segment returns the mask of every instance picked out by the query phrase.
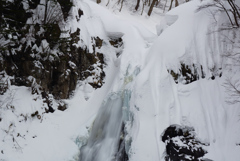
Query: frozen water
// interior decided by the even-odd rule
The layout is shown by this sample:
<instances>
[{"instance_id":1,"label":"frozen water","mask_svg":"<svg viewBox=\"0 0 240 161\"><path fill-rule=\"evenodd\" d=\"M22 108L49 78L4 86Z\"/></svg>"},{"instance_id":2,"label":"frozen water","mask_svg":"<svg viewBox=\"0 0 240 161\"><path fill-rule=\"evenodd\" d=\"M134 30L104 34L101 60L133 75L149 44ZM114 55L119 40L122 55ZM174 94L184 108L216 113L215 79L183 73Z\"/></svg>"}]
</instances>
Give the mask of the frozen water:
<instances>
[{"instance_id":1,"label":"frozen water","mask_svg":"<svg viewBox=\"0 0 240 161\"><path fill-rule=\"evenodd\" d=\"M78 161L110 161L114 159L114 155L117 151L117 146L119 141L119 137L122 123L122 110L123 102L121 94L121 92L117 93L113 93L106 101L102 106L93 124L92 130L90 136L86 145L81 148L80 155L80 160Z\"/></svg>"}]
</instances>

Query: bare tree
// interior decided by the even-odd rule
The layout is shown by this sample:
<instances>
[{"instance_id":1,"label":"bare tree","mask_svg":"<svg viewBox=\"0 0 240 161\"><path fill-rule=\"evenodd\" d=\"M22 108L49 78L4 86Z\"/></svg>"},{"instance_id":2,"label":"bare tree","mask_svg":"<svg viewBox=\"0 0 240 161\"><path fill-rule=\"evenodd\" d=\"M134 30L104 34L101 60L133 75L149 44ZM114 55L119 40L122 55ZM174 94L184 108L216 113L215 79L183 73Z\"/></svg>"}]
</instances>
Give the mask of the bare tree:
<instances>
[{"instance_id":1,"label":"bare tree","mask_svg":"<svg viewBox=\"0 0 240 161\"><path fill-rule=\"evenodd\" d=\"M200 6L197 10L198 11L203 10L201 9L215 7L217 8L219 12L224 12L227 16L229 20L230 24L230 27L233 28L239 28L240 14L240 10L239 6L235 3L235 0L213 0L213 2L211 3L209 3L205 5ZM225 5L228 4L229 6L229 7Z\"/></svg>"},{"instance_id":2,"label":"bare tree","mask_svg":"<svg viewBox=\"0 0 240 161\"><path fill-rule=\"evenodd\" d=\"M143 14L144 8L147 3L147 0L143 0L143 3L141 15Z\"/></svg>"},{"instance_id":3,"label":"bare tree","mask_svg":"<svg viewBox=\"0 0 240 161\"><path fill-rule=\"evenodd\" d=\"M169 8L169 12L172 8L173 2L174 0L171 0L170 7ZM179 6L179 4L178 0L175 0L175 6L175 7Z\"/></svg>"},{"instance_id":4,"label":"bare tree","mask_svg":"<svg viewBox=\"0 0 240 161\"><path fill-rule=\"evenodd\" d=\"M167 3L168 0L166 0L163 8L163 12L164 14L165 10Z\"/></svg>"},{"instance_id":5,"label":"bare tree","mask_svg":"<svg viewBox=\"0 0 240 161\"><path fill-rule=\"evenodd\" d=\"M141 0L137 0L137 5L136 3L135 10L137 11L139 7L140 1Z\"/></svg>"},{"instance_id":6,"label":"bare tree","mask_svg":"<svg viewBox=\"0 0 240 161\"><path fill-rule=\"evenodd\" d=\"M158 0L152 0L152 2L148 12L148 16L150 16L152 12L153 8L155 5L157 1Z\"/></svg>"},{"instance_id":7,"label":"bare tree","mask_svg":"<svg viewBox=\"0 0 240 161\"><path fill-rule=\"evenodd\" d=\"M121 1L121 6L119 10L120 13L121 11L123 6L123 2L126 0L119 0L118 3L118 5Z\"/></svg>"},{"instance_id":8,"label":"bare tree","mask_svg":"<svg viewBox=\"0 0 240 161\"><path fill-rule=\"evenodd\" d=\"M172 8L173 0L171 0L170 6L168 10L169 12Z\"/></svg>"},{"instance_id":9,"label":"bare tree","mask_svg":"<svg viewBox=\"0 0 240 161\"><path fill-rule=\"evenodd\" d=\"M216 22L219 20L215 18L216 14L220 12L225 14L228 20L224 20L225 23L222 23L217 32L219 32L222 37L223 43L230 46L232 47L230 47L224 51L223 58L227 60L227 62L231 62L227 64L226 65L228 70L229 68L230 73L238 73L240 68L240 36L239 32L240 28L240 7L236 4L236 0L213 0L212 2L204 5L201 5L197 10L197 12L203 9L210 9L210 11L213 17ZM233 76L228 76L225 81L223 85L228 95L226 102L230 104L233 104L240 103L240 81L237 77L236 79L236 74L231 75ZM211 8L215 8L214 9L212 13Z\"/></svg>"},{"instance_id":10,"label":"bare tree","mask_svg":"<svg viewBox=\"0 0 240 161\"><path fill-rule=\"evenodd\" d=\"M106 5L107 7L110 2L110 0L108 0L107 4Z\"/></svg>"},{"instance_id":11,"label":"bare tree","mask_svg":"<svg viewBox=\"0 0 240 161\"><path fill-rule=\"evenodd\" d=\"M175 7L179 6L179 4L178 0L175 0Z\"/></svg>"},{"instance_id":12,"label":"bare tree","mask_svg":"<svg viewBox=\"0 0 240 161\"><path fill-rule=\"evenodd\" d=\"M220 12L225 13L228 19L228 23L221 26L218 28L221 28L217 31L220 32L225 44L232 46L230 50L229 48L222 57L228 60L229 60L230 64L227 64L227 67L234 73L239 71L240 65L240 52L238 52L240 49L240 36L239 32L240 26L239 24L240 20L240 9L235 0L214 0L213 2L199 7L198 12L202 9L214 7L218 9L215 11L217 12L213 13L213 17L218 12ZM228 76L225 81L223 85L228 95L226 102L230 104L233 104L240 103L240 81L237 77L236 79L236 74L231 75L233 76ZM218 20L214 17L215 21L217 21Z\"/></svg>"},{"instance_id":13,"label":"bare tree","mask_svg":"<svg viewBox=\"0 0 240 161\"><path fill-rule=\"evenodd\" d=\"M240 82L237 78L237 80L235 80L232 78L227 78L223 86L224 86L227 93L228 93L228 97L226 102L230 104L233 104L240 103Z\"/></svg>"}]
</instances>

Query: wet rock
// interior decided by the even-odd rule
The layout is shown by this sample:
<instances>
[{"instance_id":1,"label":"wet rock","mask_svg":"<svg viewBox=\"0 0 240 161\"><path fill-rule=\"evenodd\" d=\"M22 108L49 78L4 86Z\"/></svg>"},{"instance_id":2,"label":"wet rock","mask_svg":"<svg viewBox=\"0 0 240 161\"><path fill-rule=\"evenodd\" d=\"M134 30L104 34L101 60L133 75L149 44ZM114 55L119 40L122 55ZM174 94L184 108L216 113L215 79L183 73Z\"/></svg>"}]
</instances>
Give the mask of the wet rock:
<instances>
[{"instance_id":1,"label":"wet rock","mask_svg":"<svg viewBox=\"0 0 240 161\"><path fill-rule=\"evenodd\" d=\"M118 150L116 154L116 161L128 161L129 159L128 155L125 148L125 142L124 137L125 139L125 135L124 126L125 128L124 122L122 125L121 132L119 140Z\"/></svg>"}]
</instances>

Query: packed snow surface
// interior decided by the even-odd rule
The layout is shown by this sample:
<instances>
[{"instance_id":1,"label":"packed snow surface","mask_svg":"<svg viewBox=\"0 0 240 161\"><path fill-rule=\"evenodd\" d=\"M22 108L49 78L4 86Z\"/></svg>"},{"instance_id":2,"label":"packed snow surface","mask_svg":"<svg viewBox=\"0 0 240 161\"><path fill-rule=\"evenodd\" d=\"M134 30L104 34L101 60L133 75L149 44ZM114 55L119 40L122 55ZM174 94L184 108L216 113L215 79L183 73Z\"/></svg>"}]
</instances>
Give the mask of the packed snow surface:
<instances>
[{"instance_id":1,"label":"packed snow surface","mask_svg":"<svg viewBox=\"0 0 240 161\"><path fill-rule=\"evenodd\" d=\"M240 135L239 117L240 109L235 103L230 105L226 103L227 94L223 85L228 72L223 70L223 76L212 80L210 71L213 67L218 68L223 68L221 55L223 51L222 44L219 34L212 31L217 27L212 24L213 19L206 10L195 12L201 2L197 0L193 0L174 9L164 16L154 11L152 17L142 16L132 13L123 8L120 13L105 5L108 1L104 1L100 5L88 0L77 1L76 6L72 10L75 15L80 7L84 13L81 18L80 23L74 20L69 22L69 27L73 30L81 28L80 37L91 52L92 48L91 37L99 37L107 42L110 37L123 37L123 46L120 56L116 56L116 49L105 46L99 49L104 54L107 65L105 69L106 77L105 83L101 88L96 90L84 82L79 85L72 98L64 101L68 104L68 109L64 112L56 110L53 114L45 114L42 120L34 119L21 124L16 116L8 110L2 110L1 116L3 119L0 123L1 128L0 135L5 141L0 144L0 160L5 161L70 161L79 160L81 150L92 155L97 154L99 161L110 161L113 157L108 155L112 151L116 151L116 140L110 141L113 133L118 139L122 121L126 122L127 139L131 140L128 148L129 161L157 161L164 160L165 144L161 140L161 134L170 124L176 124L194 127L198 139L209 145L206 150L209 152L203 157L217 161L235 161L240 160ZM40 102L35 101L28 88L11 86L10 90L1 98L3 105L9 102L5 101L14 91L14 96L12 102L18 114L22 112L26 113L30 109L29 113L42 106ZM205 79L201 79L189 84L175 83L168 70L178 71L182 62L188 64L200 64L206 74ZM103 126L107 124L105 129L109 130L103 135L110 138L101 138L100 149L93 145L99 143L96 137L102 133L98 126ZM130 91L131 95L124 104L121 94L125 91ZM112 121L107 123L101 119L102 114ZM24 134L24 137L16 137L18 133ZM14 128L10 127L9 122L13 124ZM12 142L13 136L16 141ZM80 148L86 144L85 148Z\"/></svg>"}]
</instances>

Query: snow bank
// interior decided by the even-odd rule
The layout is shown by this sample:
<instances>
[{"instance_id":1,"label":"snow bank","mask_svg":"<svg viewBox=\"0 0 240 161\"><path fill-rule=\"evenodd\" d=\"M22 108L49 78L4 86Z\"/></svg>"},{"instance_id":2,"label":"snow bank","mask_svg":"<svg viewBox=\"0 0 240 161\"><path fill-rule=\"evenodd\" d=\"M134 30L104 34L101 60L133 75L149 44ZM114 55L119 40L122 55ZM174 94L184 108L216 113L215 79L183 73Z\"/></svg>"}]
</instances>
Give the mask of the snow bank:
<instances>
[{"instance_id":1,"label":"snow bank","mask_svg":"<svg viewBox=\"0 0 240 161\"><path fill-rule=\"evenodd\" d=\"M218 26L214 22L214 18L211 14L211 11L207 9L203 9L197 12L197 10L201 4L201 1L195 0L180 6L174 9L167 13L166 20L176 22L167 22L173 25L168 26L159 37L153 48L155 55L150 57L152 58L165 59L165 62L168 69L172 69L175 71L180 68L180 62L189 65L195 64L198 65L202 65L204 71L208 77L211 75L210 70L214 68L221 68L221 55L223 51L219 47L224 43L220 41L219 33L217 32ZM172 20L168 17L175 16L174 20ZM176 21L176 16L178 17Z\"/></svg>"}]
</instances>

